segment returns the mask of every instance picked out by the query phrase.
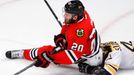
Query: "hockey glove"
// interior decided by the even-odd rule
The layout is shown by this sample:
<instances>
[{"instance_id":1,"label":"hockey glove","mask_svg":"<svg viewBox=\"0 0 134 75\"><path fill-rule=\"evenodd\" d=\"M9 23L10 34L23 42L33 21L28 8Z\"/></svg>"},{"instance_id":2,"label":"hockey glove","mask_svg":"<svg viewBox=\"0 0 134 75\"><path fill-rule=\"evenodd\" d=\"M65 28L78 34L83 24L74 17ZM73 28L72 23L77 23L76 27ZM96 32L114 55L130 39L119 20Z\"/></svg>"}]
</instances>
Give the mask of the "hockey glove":
<instances>
[{"instance_id":1,"label":"hockey glove","mask_svg":"<svg viewBox=\"0 0 134 75\"><path fill-rule=\"evenodd\" d=\"M80 63L78 64L79 70L81 73L92 74L92 69L93 71L94 67L89 65L85 63Z\"/></svg>"},{"instance_id":2,"label":"hockey glove","mask_svg":"<svg viewBox=\"0 0 134 75\"><path fill-rule=\"evenodd\" d=\"M45 68L49 66L50 62L54 61L53 60L53 59L49 57L49 53L45 52L42 53L35 58L36 62L34 65L34 66L39 67Z\"/></svg>"},{"instance_id":3,"label":"hockey glove","mask_svg":"<svg viewBox=\"0 0 134 75\"><path fill-rule=\"evenodd\" d=\"M61 34L54 36L54 41L56 45L56 47L61 47L62 50L67 48L67 43L65 35Z\"/></svg>"},{"instance_id":4,"label":"hockey glove","mask_svg":"<svg viewBox=\"0 0 134 75\"><path fill-rule=\"evenodd\" d=\"M98 66L96 67L92 70L92 74L95 75L112 75L102 67L100 66Z\"/></svg>"}]
</instances>

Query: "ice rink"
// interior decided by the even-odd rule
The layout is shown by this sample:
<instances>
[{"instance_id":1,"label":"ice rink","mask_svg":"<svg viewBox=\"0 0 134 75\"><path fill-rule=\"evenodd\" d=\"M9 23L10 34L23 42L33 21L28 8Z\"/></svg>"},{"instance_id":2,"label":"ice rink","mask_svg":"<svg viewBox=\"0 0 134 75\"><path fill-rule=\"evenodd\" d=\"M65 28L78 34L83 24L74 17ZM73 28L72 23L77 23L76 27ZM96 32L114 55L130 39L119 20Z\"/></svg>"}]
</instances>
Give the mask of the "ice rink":
<instances>
[{"instance_id":1,"label":"ice rink","mask_svg":"<svg viewBox=\"0 0 134 75\"><path fill-rule=\"evenodd\" d=\"M54 45L53 40L53 36L59 33L61 28L46 5L43 0L0 0L0 71L1 75L12 75L23 68L32 63L31 61L16 59L18 60L10 60L5 57L5 52L9 50L23 49L30 48L40 47L44 45L50 45L48 44ZM125 41L134 40L134 0L81 0L85 6L86 9L95 23L96 28L100 34L101 36L102 42L115 40L116 41L123 40ZM29 69L19 75L87 75L79 72L76 66L77 65L61 66L57 66L52 64L47 68L45 69L34 67L29 68ZM51 6L61 22L63 22L63 14L62 12L64 4L70 0L47 0ZM134 70L121 70L119 71L118 71L117 75L134 75ZM130 60L134 60L134 59L130 59Z\"/></svg>"}]
</instances>

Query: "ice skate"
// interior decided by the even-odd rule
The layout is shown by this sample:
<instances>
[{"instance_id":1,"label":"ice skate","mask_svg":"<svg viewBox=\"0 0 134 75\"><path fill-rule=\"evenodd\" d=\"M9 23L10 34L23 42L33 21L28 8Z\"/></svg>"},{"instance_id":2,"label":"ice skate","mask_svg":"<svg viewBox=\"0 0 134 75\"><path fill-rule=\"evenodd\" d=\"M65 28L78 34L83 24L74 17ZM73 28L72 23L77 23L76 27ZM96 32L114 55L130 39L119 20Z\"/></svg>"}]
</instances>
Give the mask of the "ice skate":
<instances>
[{"instance_id":1,"label":"ice skate","mask_svg":"<svg viewBox=\"0 0 134 75\"><path fill-rule=\"evenodd\" d=\"M7 58L12 59L23 59L24 58L23 54L24 50L14 50L10 51L7 51L5 55L6 55Z\"/></svg>"}]
</instances>

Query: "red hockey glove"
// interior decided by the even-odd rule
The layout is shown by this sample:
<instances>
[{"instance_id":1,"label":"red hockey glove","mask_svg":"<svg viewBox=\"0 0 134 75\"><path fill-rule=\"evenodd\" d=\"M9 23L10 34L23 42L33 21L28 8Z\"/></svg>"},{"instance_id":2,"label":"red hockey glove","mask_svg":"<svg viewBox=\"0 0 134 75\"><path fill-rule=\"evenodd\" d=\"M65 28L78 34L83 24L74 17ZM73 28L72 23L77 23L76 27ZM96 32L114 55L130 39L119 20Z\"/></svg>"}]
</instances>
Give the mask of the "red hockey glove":
<instances>
[{"instance_id":1,"label":"red hockey glove","mask_svg":"<svg viewBox=\"0 0 134 75\"><path fill-rule=\"evenodd\" d=\"M41 53L43 54L38 55L35 59L37 60L35 64L34 65L34 66L39 67L45 68L49 66L50 62L54 61L53 60L53 59L49 57L49 53L45 52Z\"/></svg>"},{"instance_id":2,"label":"red hockey glove","mask_svg":"<svg viewBox=\"0 0 134 75\"><path fill-rule=\"evenodd\" d=\"M62 50L67 48L67 43L65 35L61 34L54 36L54 41L56 45L56 47L61 47Z\"/></svg>"}]
</instances>

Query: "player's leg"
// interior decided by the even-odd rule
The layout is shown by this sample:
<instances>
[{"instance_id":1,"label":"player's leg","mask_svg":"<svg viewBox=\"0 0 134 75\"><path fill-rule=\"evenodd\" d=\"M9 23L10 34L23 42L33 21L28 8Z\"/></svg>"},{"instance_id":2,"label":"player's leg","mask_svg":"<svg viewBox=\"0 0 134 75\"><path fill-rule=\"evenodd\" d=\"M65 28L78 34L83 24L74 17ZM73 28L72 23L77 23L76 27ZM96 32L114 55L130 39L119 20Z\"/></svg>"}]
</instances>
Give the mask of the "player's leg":
<instances>
[{"instance_id":1,"label":"player's leg","mask_svg":"<svg viewBox=\"0 0 134 75\"><path fill-rule=\"evenodd\" d=\"M27 49L17 50L13 50L7 51L5 55L6 55L7 58L12 59L21 59L34 60L34 58L38 56L40 54L45 51L52 51L54 47L50 45L46 46L45 46L38 48Z\"/></svg>"}]
</instances>

